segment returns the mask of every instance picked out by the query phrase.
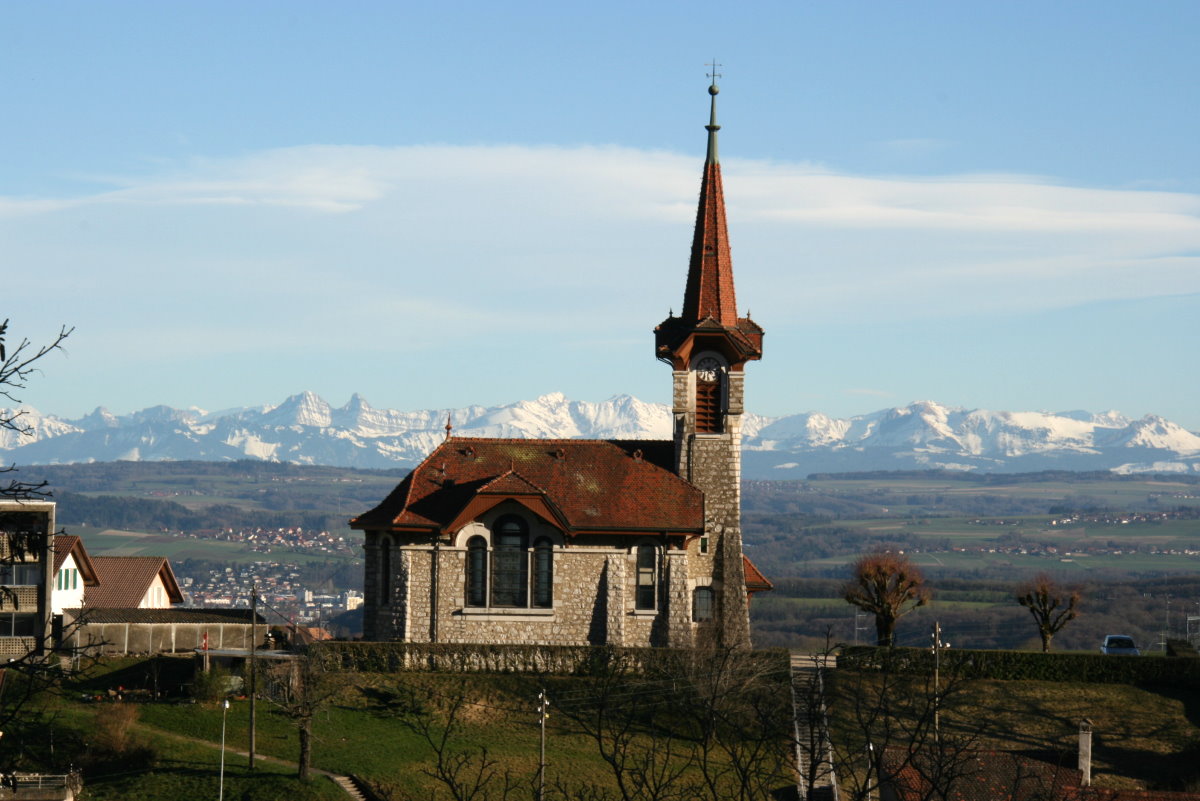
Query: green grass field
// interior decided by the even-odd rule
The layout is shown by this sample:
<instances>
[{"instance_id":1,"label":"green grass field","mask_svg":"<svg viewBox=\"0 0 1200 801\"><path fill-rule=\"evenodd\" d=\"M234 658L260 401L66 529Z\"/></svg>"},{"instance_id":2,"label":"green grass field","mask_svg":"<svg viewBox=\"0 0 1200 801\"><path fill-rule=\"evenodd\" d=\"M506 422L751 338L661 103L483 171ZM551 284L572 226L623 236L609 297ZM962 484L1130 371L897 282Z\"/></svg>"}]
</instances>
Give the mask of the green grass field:
<instances>
[{"instance_id":1,"label":"green grass field","mask_svg":"<svg viewBox=\"0 0 1200 801\"><path fill-rule=\"evenodd\" d=\"M439 786L425 772L433 768L433 753L428 742L404 722L394 691L408 686L433 710L437 737L452 699L462 698L457 714L463 729L451 739L451 751L478 765L484 754L498 770L526 782L536 771L539 743L535 693L544 686L552 701L547 727L548 783L561 779L572 786L612 787L612 772L574 714L587 719L596 712L598 684L589 679L477 674L342 674L332 674L338 691L314 718L314 767L341 774L357 773L393 799L426 798ZM942 725L949 736L970 738L976 747L1071 756L1080 718L1092 719L1096 732L1096 784L1109 787L1178 787L1200 779L1197 745L1200 740L1200 693L1190 690L1152 690L1121 685L1002 681L957 682L943 676ZM213 796L216 788L222 713L216 704L136 704L137 719L131 730L135 743L149 745L156 755L151 766L130 758L127 764L106 766L88 781L89 798L130 800ZM323 778L303 786L289 777L294 768L260 758L256 773L248 772L245 758L232 752L248 745L248 701L234 700L227 717L226 798L313 801L343 797ZM879 675L834 671L830 680L835 742L848 769L860 762L865 732L854 711L874 702L873 692L904 701L887 707L898 719L919 710L926 677L900 677L906 686L881 690ZM687 708L670 701L667 686L632 675L609 688L610 698L638 712L632 732L635 749L650 749L654 732L673 734L678 755L685 752ZM279 709L259 701L257 753L294 763L298 753L296 727ZM77 692L56 700L56 730L91 739L121 704L77 702ZM143 664L128 658L101 667L117 671L80 686L97 687L138 676ZM187 662L173 659L165 670L177 674Z\"/></svg>"},{"instance_id":2,"label":"green grass field","mask_svg":"<svg viewBox=\"0 0 1200 801\"><path fill-rule=\"evenodd\" d=\"M460 726L450 738L447 756L468 761L472 771L487 763L527 788L537 770L540 734L536 709L538 691L545 688L552 700L547 725L547 784L614 789L613 769L601 758L596 741L579 721L592 718L602 693L608 713L628 722L631 754L646 755L681 767L687 780L698 777L698 768L689 755L688 721L672 700L690 696L690 681L706 681L707 662L698 676L660 681L633 673L612 685L595 679L506 675L384 674L326 673L335 693L313 719L313 767L363 777L394 799L445 797L446 789L427 774L435 765L435 750L408 721L427 719L436 739L451 718ZM210 793L205 783L215 777L211 759L220 755L183 737L215 743L221 738L222 710L215 704L138 703L137 734L153 742L159 753L156 784L165 799L178 792L204 796ZM257 753L295 762L299 749L296 725L282 710L261 699L258 704ZM239 777L249 781L244 757L232 757L232 749L246 750L248 742L248 701L234 700L226 718L226 740ZM58 701L62 722L84 731L99 715L112 714L120 704L79 702L75 692ZM111 662L112 671L80 686L91 693L121 680L128 688L144 679L146 669L133 658ZM769 682L764 708L777 717L788 695L785 670ZM772 751L780 759L786 758L787 717L775 720ZM114 798L131 785L146 786L152 779L112 777L112 792L98 797ZM773 787L787 785L786 770L767 774ZM176 675L186 662L172 659L162 670ZM750 730L761 734L766 718L755 719ZM287 769L261 762L273 776ZM157 797L140 789L125 798ZM678 742L666 751L664 738L673 734ZM772 665L786 666L776 654ZM310 796L274 795L305 800ZM714 752L710 758L728 759Z\"/></svg>"}]
</instances>

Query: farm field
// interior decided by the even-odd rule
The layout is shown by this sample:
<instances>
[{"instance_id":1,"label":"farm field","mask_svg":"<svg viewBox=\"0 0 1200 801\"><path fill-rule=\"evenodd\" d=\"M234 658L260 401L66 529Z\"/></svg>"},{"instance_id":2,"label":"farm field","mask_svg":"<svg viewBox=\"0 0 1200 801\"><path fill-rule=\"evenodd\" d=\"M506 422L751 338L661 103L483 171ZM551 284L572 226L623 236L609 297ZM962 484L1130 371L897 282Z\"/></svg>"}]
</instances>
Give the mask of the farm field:
<instances>
[{"instance_id":1,"label":"farm field","mask_svg":"<svg viewBox=\"0 0 1200 801\"><path fill-rule=\"evenodd\" d=\"M173 534L153 533L109 529L99 530L83 527L71 527L69 533L81 536L90 554L100 556L139 556L144 555L165 556L172 560L195 559L240 563L285 559L289 562L304 564L323 564L331 561L348 562L352 557L331 553L304 553L291 550L272 553L251 550L245 543L187 537Z\"/></svg>"}]
</instances>

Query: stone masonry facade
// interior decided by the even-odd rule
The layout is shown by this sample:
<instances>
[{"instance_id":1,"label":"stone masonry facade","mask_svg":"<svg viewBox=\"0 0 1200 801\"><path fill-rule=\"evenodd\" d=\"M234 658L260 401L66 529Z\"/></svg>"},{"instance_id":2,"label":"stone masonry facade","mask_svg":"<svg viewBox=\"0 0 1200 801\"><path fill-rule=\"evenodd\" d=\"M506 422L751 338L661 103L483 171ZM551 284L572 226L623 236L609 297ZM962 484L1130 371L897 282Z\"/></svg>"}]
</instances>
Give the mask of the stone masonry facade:
<instances>
[{"instance_id":1,"label":"stone masonry facade","mask_svg":"<svg viewBox=\"0 0 1200 801\"><path fill-rule=\"evenodd\" d=\"M658 540L651 540L658 549L655 608L636 609L636 543L620 548L608 543L566 542L549 526L541 525L536 532L554 537L552 603L549 608L472 606L466 604L468 537L487 533L491 520L474 521L445 542L435 544L399 544L394 534L366 532L367 567L364 606L365 639L415 642L690 647L707 624L692 622L691 595L697 583L689 578L689 550L660 547ZM386 581L380 570L385 563L392 567ZM385 546L391 550L386 560L380 552Z\"/></svg>"}]
</instances>

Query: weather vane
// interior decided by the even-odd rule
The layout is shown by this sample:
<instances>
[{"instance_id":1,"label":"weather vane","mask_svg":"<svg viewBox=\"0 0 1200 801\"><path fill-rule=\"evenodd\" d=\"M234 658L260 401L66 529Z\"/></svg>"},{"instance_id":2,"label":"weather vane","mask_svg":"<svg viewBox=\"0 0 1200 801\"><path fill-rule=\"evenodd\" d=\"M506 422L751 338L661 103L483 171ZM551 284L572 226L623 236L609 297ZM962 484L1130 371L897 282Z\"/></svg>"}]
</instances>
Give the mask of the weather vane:
<instances>
[{"instance_id":1,"label":"weather vane","mask_svg":"<svg viewBox=\"0 0 1200 801\"><path fill-rule=\"evenodd\" d=\"M710 63L706 63L705 66L712 68L712 72L706 74L712 81L715 86L717 78L723 77L721 73L717 72L716 69L724 65L719 64L714 57L713 61Z\"/></svg>"}]
</instances>

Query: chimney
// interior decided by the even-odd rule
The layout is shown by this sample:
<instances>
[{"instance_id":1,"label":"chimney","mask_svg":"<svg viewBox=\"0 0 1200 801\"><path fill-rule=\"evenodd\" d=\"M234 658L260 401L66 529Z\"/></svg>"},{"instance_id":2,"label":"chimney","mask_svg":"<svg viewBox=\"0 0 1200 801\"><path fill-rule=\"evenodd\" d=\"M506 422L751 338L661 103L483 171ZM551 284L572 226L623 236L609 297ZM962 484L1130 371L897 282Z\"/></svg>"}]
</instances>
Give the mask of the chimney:
<instances>
[{"instance_id":1,"label":"chimney","mask_svg":"<svg viewBox=\"0 0 1200 801\"><path fill-rule=\"evenodd\" d=\"M1091 783L1092 739L1092 722L1087 719L1082 719L1079 724L1078 768L1081 773L1081 787L1089 787Z\"/></svg>"}]
</instances>

